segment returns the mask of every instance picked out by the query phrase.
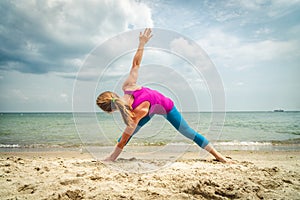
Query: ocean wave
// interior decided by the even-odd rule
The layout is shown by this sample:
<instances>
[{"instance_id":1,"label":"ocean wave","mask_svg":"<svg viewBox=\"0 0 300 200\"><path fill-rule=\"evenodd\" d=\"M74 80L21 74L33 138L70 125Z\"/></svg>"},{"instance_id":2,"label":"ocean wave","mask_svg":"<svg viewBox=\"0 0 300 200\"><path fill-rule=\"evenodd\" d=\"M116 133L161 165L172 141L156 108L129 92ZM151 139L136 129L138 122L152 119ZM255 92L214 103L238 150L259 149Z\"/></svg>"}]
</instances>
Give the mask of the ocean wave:
<instances>
[{"instance_id":1,"label":"ocean wave","mask_svg":"<svg viewBox=\"0 0 300 200\"><path fill-rule=\"evenodd\" d=\"M246 141L229 141L227 142L215 142L214 145L217 146L267 146L274 145L270 142L262 142Z\"/></svg>"},{"instance_id":2,"label":"ocean wave","mask_svg":"<svg viewBox=\"0 0 300 200\"><path fill-rule=\"evenodd\" d=\"M283 130L285 131L279 130L275 132L277 133L286 134L299 135L300 135L300 131L294 131L296 130L292 131L294 130L288 131L287 131Z\"/></svg>"},{"instance_id":3,"label":"ocean wave","mask_svg":"<svg viewBox=\"0 0 300 200\"><path fill-rule=\"evenodd\" d=\"M20 148L22 147L18 144L0 144L0 148Z\"/></svg>"},{"instance_id":4,"label":"ocean wave","mask_svg":"<svg viewBox=\"0 0 300 200\"><path fill-rule=\"evenodd\" d=\"M4 148L3 149L7 148L7 149L11 148L28 149L41 149L46 148L44 149L50 148L48 149L55 148L78 148L84 145L80 144L20 144L0 144L0 148Z\"/></svg>"}]
</instances>

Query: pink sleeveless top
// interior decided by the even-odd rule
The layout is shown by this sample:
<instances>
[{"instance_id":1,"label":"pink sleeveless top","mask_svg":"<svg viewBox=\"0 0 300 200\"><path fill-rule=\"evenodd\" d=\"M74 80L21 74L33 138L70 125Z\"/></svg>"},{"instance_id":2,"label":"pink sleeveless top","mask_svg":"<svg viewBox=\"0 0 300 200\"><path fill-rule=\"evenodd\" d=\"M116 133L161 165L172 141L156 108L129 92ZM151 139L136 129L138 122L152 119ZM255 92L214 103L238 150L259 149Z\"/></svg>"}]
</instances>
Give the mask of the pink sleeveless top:
<instances>
[{"instance_id":1,"label":"pink sleeveless top","mask_svg":"<svg viewBox=\"0 0 300 200\"><path fill-rule=\"evenodd\" d=\"M141 87L143 88L133 91L124 91L125 94L128 94L133 95L134 99L134 101L132 105L133 110L134 109L139 105L144 102L147 101L150 103L150 107L149 114L165 114L169 113L172 109L174 105L173 101L169 98L166 97L157 91L145 87Z\"/></svg>"}]
</instances>

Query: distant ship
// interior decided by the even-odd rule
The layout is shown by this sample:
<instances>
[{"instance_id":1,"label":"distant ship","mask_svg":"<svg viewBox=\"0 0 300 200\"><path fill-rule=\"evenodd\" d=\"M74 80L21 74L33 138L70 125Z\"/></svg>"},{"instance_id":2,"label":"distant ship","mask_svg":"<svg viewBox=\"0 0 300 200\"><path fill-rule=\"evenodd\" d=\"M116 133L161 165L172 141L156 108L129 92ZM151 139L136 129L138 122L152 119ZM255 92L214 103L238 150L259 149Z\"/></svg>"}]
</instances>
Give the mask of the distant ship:
<instances>
[{"instance_id":1,"label":"distant ship","mask_svg":"<svg viewBox=\"0 0 300 200\"><path fill-rule=\"evenodd\" d=\"M274 112L284 112L284 110L282 109L278 109L274 110Z\"/></svg>"}]
</instances>

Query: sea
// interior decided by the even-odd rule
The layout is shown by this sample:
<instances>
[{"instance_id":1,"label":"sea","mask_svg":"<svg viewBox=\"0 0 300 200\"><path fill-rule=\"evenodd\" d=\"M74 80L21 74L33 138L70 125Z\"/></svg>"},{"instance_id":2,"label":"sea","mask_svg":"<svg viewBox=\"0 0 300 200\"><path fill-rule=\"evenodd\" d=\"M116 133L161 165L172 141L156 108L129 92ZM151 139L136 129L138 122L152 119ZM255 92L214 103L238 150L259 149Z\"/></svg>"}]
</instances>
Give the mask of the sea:
<instances>
[{"instance_id":1,"label":"sea","mask_svg":"<svg viewBox=\"0 0 300 200\"><path fill-rule=\"evenodd\" d=\"M0 113L0 152L15 151L60 150L81 149L85 147L99 147L114 146L121 135L125 127L119 113L109 114L101 113ZM191 127L209 139L214 146L222 150L251 150L256 151L260 150L273 151L296 151L300 150L300 111L287 111L283 112L232 112L220 113L200 112L196 113L186 112L181 113ZM157 146L172 145L176 146L185 145L195 145L192 141L184 137L172 127L166 119L162 116L157 115L152 118L138 133L134 135L127 146ZM216 115L221 117L215 119Z\"/></svg>"}]
</instances>

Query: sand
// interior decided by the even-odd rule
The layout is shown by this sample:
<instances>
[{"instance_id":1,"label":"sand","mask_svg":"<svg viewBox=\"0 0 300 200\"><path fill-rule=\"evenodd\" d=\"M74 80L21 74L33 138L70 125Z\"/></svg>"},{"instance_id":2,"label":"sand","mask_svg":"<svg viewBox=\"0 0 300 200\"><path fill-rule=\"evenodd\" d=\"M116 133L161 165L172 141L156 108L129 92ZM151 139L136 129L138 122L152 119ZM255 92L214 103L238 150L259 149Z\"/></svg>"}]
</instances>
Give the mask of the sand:
<instances>
[{"instance_id":1,"label":"sand","mask_svg":"<svg viewBox=\"0 0 300 200\"><path fill-rule=\"evenodd\" d=\"M154 199L288 199L300 199L300 156L299 151L280 151L276 152L248 151L228 151L221 152L235 160L236 164L224 164L213 160L211 156L199 159L197 153L190 151L166 166L167 161L159 159L122 158L112 164L105 164L96 160L88 153L81 153L77 151L64 151L60 152L0 152L0 199L45 199L49 200L64 199ZM140 173L134 173L128 168L140 171ZM150 172L152 168L156 170Z\"/></svg>"}]
</instances>

